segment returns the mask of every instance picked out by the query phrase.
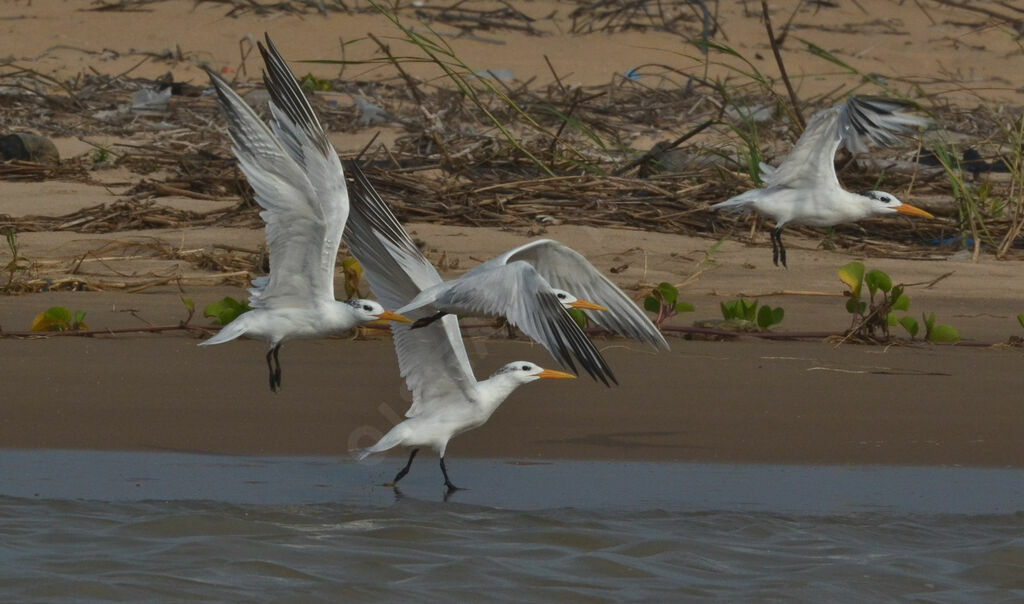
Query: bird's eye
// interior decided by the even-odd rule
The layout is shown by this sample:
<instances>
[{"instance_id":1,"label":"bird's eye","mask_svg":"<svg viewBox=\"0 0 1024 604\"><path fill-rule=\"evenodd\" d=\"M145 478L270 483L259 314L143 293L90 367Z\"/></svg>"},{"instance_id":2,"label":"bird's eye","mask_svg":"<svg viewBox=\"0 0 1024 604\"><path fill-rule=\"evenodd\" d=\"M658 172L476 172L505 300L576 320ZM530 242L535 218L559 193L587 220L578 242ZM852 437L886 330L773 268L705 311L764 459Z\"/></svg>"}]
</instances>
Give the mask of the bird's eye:
<instances>
[{"instance_id":1,"label":"bird's eye","mask_svg":"<svg viewBox=\"0 0 1024 604\"><path fill-rule=\"evenodd\" d=\"M559 299L563 299L567 296L564 295L566 294L561 293L557 294L557 296Z\"/></svg>"},{"instance_id":2,"label":"bird's eye","mask_svg":"<svg viewBox=\"0 0 1024 604\"><path fill-rule=\"evenodd\" d=\"M363 305L363 310L367 311L371 311L372 309L372 307L368 305Z\"/></svg>"},{"instance_id":3,"label":"bird's eye","mask_svg":"<svg viewBox=\"0 0 1024 604\"><path fill-rule=\"evenodd\" d=\"M524 371L529 371L530 369L531 368L527 365L525 365L520 368Z\"/></svg>"}]
</instances>

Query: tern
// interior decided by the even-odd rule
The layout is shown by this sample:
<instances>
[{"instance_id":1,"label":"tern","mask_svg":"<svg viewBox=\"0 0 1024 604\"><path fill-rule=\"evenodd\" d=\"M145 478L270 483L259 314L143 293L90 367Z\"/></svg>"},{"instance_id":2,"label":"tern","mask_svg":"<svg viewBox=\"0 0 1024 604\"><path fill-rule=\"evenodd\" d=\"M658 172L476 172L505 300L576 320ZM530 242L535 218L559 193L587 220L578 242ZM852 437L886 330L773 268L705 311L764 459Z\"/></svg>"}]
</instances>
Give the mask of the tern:
<instances>
[{"instance_id":1,"label":"tern","mask_svg":"<svg viewBox=\"0 0 1024 604\"><path fill-rule=\"evenodd\" d=\"M396 425L373 445L358 452L358 459L400 446L412 447L408 461L393 479L395 485L407 474L420 447L430 447L438 453L445 486L451 492L458 489L450 480L445 462L447 444L452 437L484 424L498 407L521 385L544 378L574 378L572 374L542 368L525 360L508 363L484 381L475 378L461 335L457 317L447 314L418 328L405 324L391 324L400 373L413 395L413 402L404 420ZM363 268L363 275L380 301L392 308L414 298L422 292L443 283L433 264L422 254L397 221L392 225L398 230L382 235L364 215L366 208L354 203L352 216L347 225L345 241ZM362 173L354 164L351 170L358 186ZM551 295L550 299L555 309L564 312Z\"/></svg>"},{"instance_id":2,"label":"tern","mask_svg":"<svg viewBox=\"0 0 1024 604\"><path fill-rule=\"evenodd\" d=\"M606 384L617 381L603 357L568 313L569 308L585 310L590 320L609 331L645 342L655 348L669 348L662 334L628 296L603 275L579 253L556 241L542 238L510 250L468 271L457 279L444 282L439 278L426 283L409 298L391 298L389 302L405 304L395 311L416 320L412 326L420 328L449 314L503 316L526 335L544 346L558 362L576 372L575 357L590 375ZM364 256L384 256L369 260L379 262L429 263L358 166L353 164L348 168L355 185L352 189L352 213L348 227L377 235L345 239L351 254L365 267Z\"/></svg>"},{"instance_id":3,"label":"tern","mask_svg":"<svg viewBox=\"0 0 1024 604\"><path fill-rule=\"evenodd\" d=\"M200 345L216 345L243 335L268 342L267 360L270 388L275 393L281 385L280 347L286 340L324 337L372 321L410 321L399 314L386 311L377 301L358 299L339 301L334 298L334 271L338 249L349 211L348 193L340 160L294 77L268 36L266 46L258 45L267 68L263 79L271 98L270 105L272 120L270 129L222 79L208 70L220 107L227 118L233 150L262 210L260 217L265 221L270 267L269 275L253 280L249 301L251 308Z\"/></svg>"},{"instance_id":4,"label":"tern","mask_svg":"<svg viewBox=\"0 0 1024 604\"><path fill-rule=\"evenodd\" d=\"M726 201L711 205L712 210L754 211L773 218L776 225L771 234L774 264L786 266L786 252L781 239L782 230L788 224L800 224L818 227L829 227L874 216L900 213L931 218L930 213L900 201L890 193L872 190L855 193L844 190L839 183L833 159L840 145L844 145L851 153L867 152L867 142L889 146L898 140L897 135L928 124L926 119L903 112L906 107L903 103L880 98L851 96L848 100L831 108L816 113L790 153L776 169L762 164L763 188L747 191Z\"/></svg>"}]
</instances>

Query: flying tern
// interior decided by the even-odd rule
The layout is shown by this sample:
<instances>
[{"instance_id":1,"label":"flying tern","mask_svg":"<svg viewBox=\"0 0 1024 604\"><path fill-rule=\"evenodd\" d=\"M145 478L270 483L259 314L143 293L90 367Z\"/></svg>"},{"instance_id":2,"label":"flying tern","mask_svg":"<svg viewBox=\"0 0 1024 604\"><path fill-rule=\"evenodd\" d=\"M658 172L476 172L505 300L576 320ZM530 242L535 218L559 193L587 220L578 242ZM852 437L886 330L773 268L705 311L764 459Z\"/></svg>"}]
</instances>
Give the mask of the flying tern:
<instances>
[{"instance_id":1,"label":"flying tern","mask_svg":"<svg viewBox=\"0 0 1024 604\"><path fill-rule=\"evenodd\" d=\"M245 312L200 346L220 344L243 335L268 342L267 362L271 390L276 392L281 384L281 368L278 356L282 343L292 339L321 337L373 321L410 321L403 316L385 310L377 301L357 299L338 302L334 296L334 273L336 257L350 207L343 169L336 153L294 77L268 36L266 47L258 45L267 68L263 80L270 94L271 124L269 128L245 102L218 75L208 71L221 108L228 121L232 148L261 208L270 255L270 275L253 280L249 301L252 310Z\"/></svg>"},{"instance_id":2,"label":"flying tern","mask_svg":"<svg viewBox=\"0 0 1024 604\"><path fill-rule=\"evenodd\" d=\"M526 335L544 346L562 364L576 372L575 358L590 375L606 384L617 381L602 356L568 313L567 308L584 309L591 321L609 331L645 342L656 348L669 348L661 333L633 301L582 256L567 246L549 239L540 239L510 250L468 271L457 279L446 281L437 279L425 284L408 298L393 297L390 301L404 304L397 312L415 319L414 326L419 328L448 314L504 316ZM429 263L359 168L354 165L348 169L356 184L352 189L352 214L348 225L376 235L346 241L353 256L365 267L364 256L381 256L370 261Z\"/></svg>"},{"instance_id":3,"label":"flying tern","mask_svg":"<svg viewBox=\"0 0 1024 604\"><path fill-rule=\"evenodd\" d=\"M890 145L899 140L896 136L928 123L926 119L904 112L906 105L896 101L871 97L852 96L844 102L815 114L789 154L776 169L762 164L763 188L747 191L726 201L710 206L713 210L754 211L773 218L776 225L771 234L774 264L786 266L786 252L781 239L782 230L788 224L800 224L818 227L828 227L843 223L854 222L868 217L900 213L931 218L931 214L914 206L903 203L890 193L872 190L855 193L844 190L839 183L833 162L838 146L843 145L852 153L867 152L867 143Z\"/></svg>"}]
</instances>

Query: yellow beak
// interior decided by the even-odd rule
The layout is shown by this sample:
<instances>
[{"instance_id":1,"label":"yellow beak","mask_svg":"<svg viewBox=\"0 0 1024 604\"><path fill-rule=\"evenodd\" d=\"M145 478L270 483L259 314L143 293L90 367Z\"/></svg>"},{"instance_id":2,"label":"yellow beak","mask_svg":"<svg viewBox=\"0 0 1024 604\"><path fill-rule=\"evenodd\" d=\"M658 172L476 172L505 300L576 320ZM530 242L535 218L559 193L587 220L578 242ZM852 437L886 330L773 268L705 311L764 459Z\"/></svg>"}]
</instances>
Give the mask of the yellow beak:
<instances>
[{"instance_id":1,"label":"yellow beak","mask_svg":"<svg viewBox=\"0 0 1024 604\"><path fill-rule=\"evenodd\" d=\"M605 307L586 300L579 299L569 304L573 308L584 310L606 311L609 310Z\"/></svg>"},{"instance_id":2,"label":"yellow beak","mask_svg":"<svg viewBox=\"0 0 1024 604\"><path fill-rule=\"evenodd\" d=\"M535 376L541 378L573 379L577 376L568 373L547 369L545 369Z\"/></svg>"},{"instance_id":3,"label":"yellow beak","mask_svg":"<svg viewBox=\"0 0 1024 604\"><path fill-rule=\"evenodd\" d=\"M911 205L905 203L901 205L896 207L897 212L901 213L929 218L934 218L933 215L926 211Z\"/></svg>"},{"instance_id":4,"label":"yellow beak","mask_svg":"<svg viewBox=\"0 0 1024 604\"><path fill-rule=\"evenodd\" d=\"M406 317L402 315L388 311L384 311L383 313L376 315L377 319L381 321L393 321L407 323L412 323L412 321Z\"/></svg>"}]
</instances>

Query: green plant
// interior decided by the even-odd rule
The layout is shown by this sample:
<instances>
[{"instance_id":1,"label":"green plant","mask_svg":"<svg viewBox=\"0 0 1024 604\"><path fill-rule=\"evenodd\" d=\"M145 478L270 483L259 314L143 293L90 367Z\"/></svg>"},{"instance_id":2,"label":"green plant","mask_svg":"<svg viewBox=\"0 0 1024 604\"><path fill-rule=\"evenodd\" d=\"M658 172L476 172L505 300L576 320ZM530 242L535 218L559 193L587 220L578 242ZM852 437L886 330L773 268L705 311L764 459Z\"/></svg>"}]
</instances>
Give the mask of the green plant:
<instances>
[{"instance_id":1,"label":"green plant","mask_svg":"<svg viewBox=\"0 0 1024 604\"><path fill-rule=\"evenodd\" d=\"M239 301L231 297L226 297L204 307L203 315L212 319L211 323L215 325L226 325L230 323L243 313L252 309L247 301Z\"/></svg>"},{"instance_id":2,"label":"green plant","mask_svg":"<svg viewBox=\"0 0 1024 604\"><path fill-rule=\"evenodd\" d=\"M953 327L949 325L935 325L935 313L930 313L926 316L923 312L922 317L925 327L925 338L930 341L935 342L958 342L960 338L958 331Z\"/></svg>"},{"instance_id":3,"label":"green plant","mask_svg":"<svg viewBox=\"0 0 1024 604\"><path fill-rule=\"evenodd\" d=\"M58 331L76 331L88 329L88 326L84 323L85 312L78 310L72 312L68 308L60 306L54 306L38 314L34 319L29 330L35 332Z\"/></svg>"},{"instance_id":4,"label":"green plant","mask_svg":"<svg viewBox=\"0 0 1024 604\"><path fill-rule=\"evenodd\" d=\"M299 79L299 83L301 87L310 92L327 91L332 90L332 86L329 80L316 77L312 73L308 73L300 78Z\"/></svg>"},{"instance_id":5,"label":"green plant","mask_svg":"<svg viewBox=\"0 0 1024 604\"><path fill-rule=\"evenodd\" d=\"M759 300L753 299L737 298L739 299L721 303L720 307L724 319L728 322L744 323L757 326L762 331L767 331L771 326L781 323L784 317L784 310L781 306L774 308L767 305L759 306Z\"/></svg>"},{"instance_id":6,"label":"green plant","mask_svg":"<svg viewBox=\"0 0 1024 604\"><path fill-rule=\"evenodd\" d=\"M846 299L845 308L853 317L853 324L848 335L857 335L873 339L889 340L889 328L898 324L903 327L912 338L916 337L920 330L920 326L915 318L909 315L898 317L894 311L909 311L910 301L901 284L893 285L891 277L883 271L876 269L867 271L861 262L851 262L840 268L838 274L841 281L849 287L849 291L845 292ZM925 339L935 342L954 342L960 340L956 329L948 325L935 325L935 316L932 312L929 316L921 315L925 326ZM863 294L866 287L868 295L866 300Z\"/></svg>"},{"instance_id":7,"label":"green plant","mask_svg":"<svg viewBox=\"0 0 1024 604\"><path fill-rule=\"evenodd\" d=\"M362 267L356 259L352 257L348 257L343 260L342 265L345 291L348 298L357 297L363 297L359 289L359 285L363 271Z\"/></svg>"},{"instance_id":8,"label":"green plant","mask_svg":"<svg viewBox=\"0 0 1024 604\"><path fill-rule=\"evenodd\" d=\"M110 161L112 157L112 153L108 148L104 147L96 147L91 154L93 163L99 164L104 163Z\"/></svg>"},{"instance_id":9,"label":"green plant","mask_svg":"<svg viewBox=\"0 0 1024 604\"><path fill-rule=\"evenodd\" d=\"M582 330L588 326L589 320L586 314L582 310L574 308L570 308L566 310L570 316Z\"/></svg>"},{"instance_id":10,"label":"green plant","mask_svg":"<svg viewBox=\"0 0 1024 604\"><path fill-rule=\"evenodd\" d=\"M3 270L8 273L8 281L4 287L4 291L9 292L17 273L27 271L31 266L31 261L25 257L20 255L16 234L14 228L9 228L5 230L5 238L12 257L10 261L5 265Z\"/></svg>"},{"instance_id":11,"label":"green plant","mask_svg":"<svg viewBox=\"0 0 1024 604\"><path fill-rule=\"evenodd\" d=\"M694 308L691 304L678 300L678 288L666 282L661 282L644 300L644 309L656 314L654 321L655 325L660 328L662 323L669 318L681 312L693 312Z\"/></svg>"}]
</instances>

